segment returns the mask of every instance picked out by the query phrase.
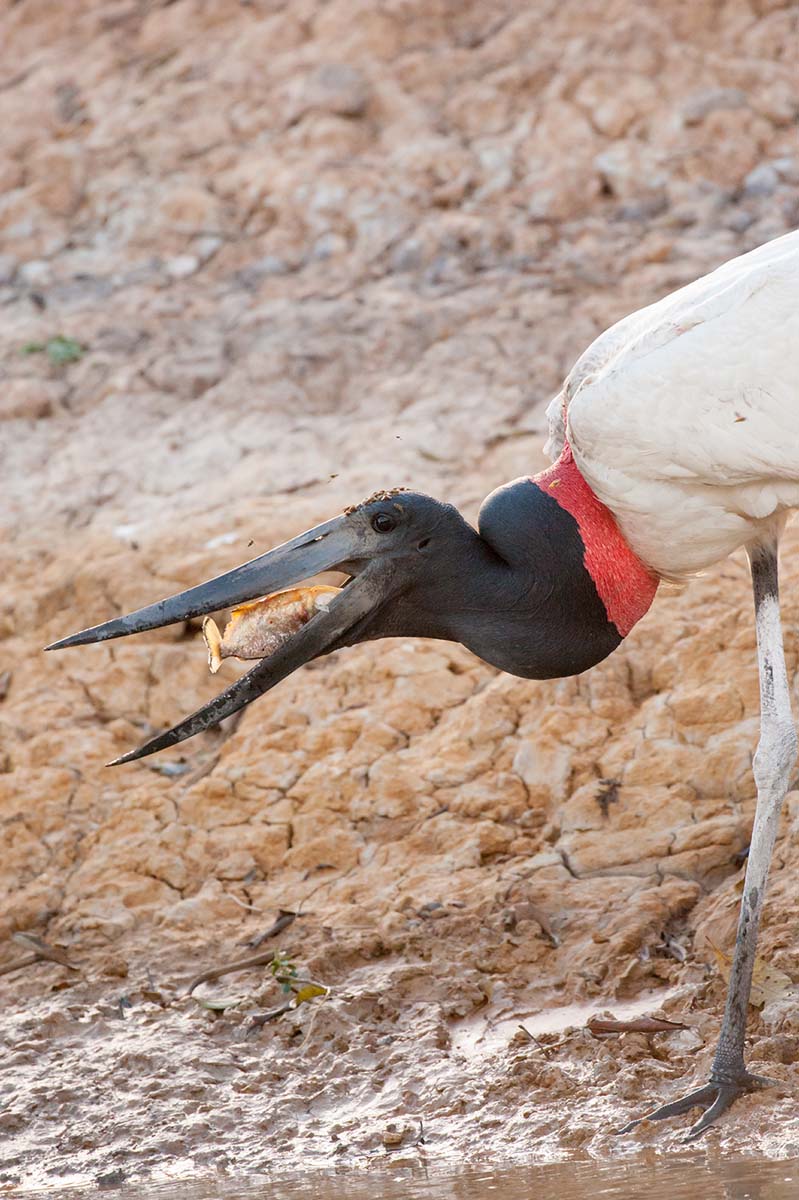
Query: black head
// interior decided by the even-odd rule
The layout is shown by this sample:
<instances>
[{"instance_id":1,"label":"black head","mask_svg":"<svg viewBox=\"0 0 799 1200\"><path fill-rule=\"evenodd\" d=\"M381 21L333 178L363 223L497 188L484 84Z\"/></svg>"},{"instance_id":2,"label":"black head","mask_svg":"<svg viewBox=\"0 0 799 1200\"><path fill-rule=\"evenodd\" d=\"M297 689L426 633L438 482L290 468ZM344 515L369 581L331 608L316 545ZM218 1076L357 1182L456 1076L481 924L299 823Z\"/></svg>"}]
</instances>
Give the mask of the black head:
<instances>
[{"instance_id":1,"label":"black head","mask_svg":"<svg viewBox=\"0 0 799 1200\"><path fill-rule=\"evenodd\" d=\"M339 596L268 657L204 707L173 728L117 761L129 761L175 744L212 725L254 700L303 664L334 649L364 640L405 633L449 637L445 624L435 620L436 606L445 600L446 588L430 601L428 618L422 608L417 612L413 597L424 598L440 564L454 563L458 556L456 548L467 540L480 541L454 507L418 493L400 490L377 493L344 513L261 556L199 586L65 638L46 648L51 651L125 636L226 609L305 581L323 571L338 570L350 577Z\"/></svg>"},{"instance_id":2,"label":"black head","mask_svg":"<svg viewBox=\"0 0 799 1200\"><path fill-rule=\"evenodd\" d=\"M454 507L422 494L403 490L377 493L330 521L207 583L54 643L51 650L115 638L216 612L297 584L321 572L338 569L349 577L341 593L268 657L192 716L117 761L129 761L178 743L241 709L309 660L346 645L390 636L422 636L459 641L490 663L517 675L540 678L578 673L607 655L622 640L609 621L583 562L584 549L576 521L529 479L522 479L495 491L482 507L478 534Z\"/></svg>"}]
</instances>

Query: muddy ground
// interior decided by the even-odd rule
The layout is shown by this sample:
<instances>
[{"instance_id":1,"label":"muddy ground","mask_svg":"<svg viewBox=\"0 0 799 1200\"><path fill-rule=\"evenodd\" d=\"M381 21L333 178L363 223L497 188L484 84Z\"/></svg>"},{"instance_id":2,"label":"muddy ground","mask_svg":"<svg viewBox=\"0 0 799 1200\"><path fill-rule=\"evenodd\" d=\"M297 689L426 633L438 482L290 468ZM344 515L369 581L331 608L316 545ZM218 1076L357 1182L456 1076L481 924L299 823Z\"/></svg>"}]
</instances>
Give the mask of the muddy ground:
<instances>
[{"instance_id":1,"label":"muddy ground","mask_svg":"<svg viewBox=\"0 0 799 1200\"><path fill-rule=\"evenodd\" d=\"M410 485L457 502L470 518L493 486L542 466L543 407L580 350L614 319L799 222L799 5L768 1L674 4L395 0L23 2L2 4L0 76L0 285L5 347L0 394L2 517L0 624L0 969L31 951L25 932L59 948L75 969L46 961L0 976L2 1181L134 1176L156 1169L304 1167L335 1162L604 1157L677 1147L680 1129L650 1128L622 1143L609 1131L707 1071L725 992L715 950L729 951L751 816L758 702L751 603L745 562L732 559L678 593L667 590L613 658L581 678L535 684L500 675L457 646L397 640L341 652L300 671L229 726L148 761L108 771L103 764L204 702L240 669L229 663L211 680L195 627L45 657L45 642L218 573L387 485ZM796 998L784 981L751 1018L750 1064L789 1089L743 1099L706 1140L708 1153L799 1154ZM787 803L761 942L765 960L799 982L799 791ZM194 974L252 952L242 944L270 927L281 909L301 914L260 948L330 992L254 1030L252 1016L280 1005L281 989L267 965L185 992ZM588 1014L662 1011L688 1028L597 1040L583 1028ZM784 606L790 676L799 666L799 540L786 540Z\"/></svg>"}]
</instances>

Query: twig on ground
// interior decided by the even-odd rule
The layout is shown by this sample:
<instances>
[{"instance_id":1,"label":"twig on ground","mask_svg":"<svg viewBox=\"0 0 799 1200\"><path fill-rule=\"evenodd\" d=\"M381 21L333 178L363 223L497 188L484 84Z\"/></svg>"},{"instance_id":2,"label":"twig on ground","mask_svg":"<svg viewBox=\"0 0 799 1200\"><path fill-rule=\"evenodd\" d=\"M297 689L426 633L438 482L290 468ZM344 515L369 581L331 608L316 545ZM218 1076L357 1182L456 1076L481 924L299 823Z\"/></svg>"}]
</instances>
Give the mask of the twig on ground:
<instances>
[{"instance_id":1,"label":"twig on ground","mask_svg":"<svg viewBox=\"0 0 799 1200\"><path fill-rule=\"evenodd\" d=\"M270 951L233 961L216 968L212 968L194 977L188 984L186 995L190 995L200 984L214 981L230 973L271 964L274 960L274 953ZM278 916L270 928L246 944L254 948L271 938L276 936L291 924L300 914L282 909L278 911Z\"/></svg>"},{"instance_id":2,"label":"twig on ground","mask_svg":"<svg viewBox=\"0 0 799 1200\"><path fill-rule=\"evenodd\" d=\"M273 960L274 956L272 951L254 955L225 964L219 967L210 969L194 977L187 986L186 995L190 995L200 984L215 981L228 974L252 968L269 965Z\"/></svg>"},{"instance_id":3,"label":"twig on ground","mask_svg":"<svg viewBox=\"0 0 799 1200\"><path fill-rule=\"evenodd\" d=\"M290 910L279 909L277 917L273 923L267 930L243 943L254 950L264 942L276 936L293 923L293 921L302 914L298 912Z\"/></svg>"},{"instance_id":4,"label":"twig on ground","mask_svg":"<svg viewBox=\"0 0 799 1200\"><path fill-rule=\"evenodd\" d=\"M50 945L37 936L29 933L18 932L12 935L12 939L19 944L31 948L31 953L11 962L0 966L0 975L5 975L34 964L40 961L51 961L74 971L79 971L80 967L74 964L67 958L66 953Z\"/></svg>"},{"instance_id":5,"label":"twig on ground","mask_svg":"<svg viewBox=\"0 0 799 1200\"><path fill-rule=\"evenodd\" d=\"M648 1033L669 1032L689 1028L684 1023L670 1021L665 1019L646 1016L642 1016L627 1020L619 1020L611 1018L602 1018L598 1017L590 1018L586 1025L587 1030L595 1037L628 1032L639 1032Z\"/></svg>"}]
</instances>

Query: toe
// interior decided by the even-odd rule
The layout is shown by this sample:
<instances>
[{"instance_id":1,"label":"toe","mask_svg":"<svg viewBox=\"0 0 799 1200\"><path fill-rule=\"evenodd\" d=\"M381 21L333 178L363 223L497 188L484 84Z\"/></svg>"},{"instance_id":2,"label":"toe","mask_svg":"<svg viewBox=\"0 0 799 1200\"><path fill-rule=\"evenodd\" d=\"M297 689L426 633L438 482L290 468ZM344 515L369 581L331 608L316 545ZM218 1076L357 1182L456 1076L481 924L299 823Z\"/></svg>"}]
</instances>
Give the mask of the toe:
<instances>
[{"instance_id":1,"label":"toe","mask_svg":"<svg viewBox=\"0 0 799 1200\"><path fill-rule=\"evenodd\" d=\"M627 1133L645 1121L658 1121L681 1115L693 1108L711 1104L717 1092L717 1088L712 1085L706 1085L677 1100L663 1105L641 1118L631 1121L628 1125L617 1131L619 1135Z\"/></svg>"},{"instance_id":2,"label":"toe","mask_svg":"<svg viewBox=\"0 0 799 1200\"><path fill-rule=\"evenodd\" d=\"M707 1130L729 1108L740 1093L739 1089L731 1087L720 1087L713 1102L698 1121L694 1124L685 1137L685 1141L694 1140Z\"/></svg>"}]
</instances>

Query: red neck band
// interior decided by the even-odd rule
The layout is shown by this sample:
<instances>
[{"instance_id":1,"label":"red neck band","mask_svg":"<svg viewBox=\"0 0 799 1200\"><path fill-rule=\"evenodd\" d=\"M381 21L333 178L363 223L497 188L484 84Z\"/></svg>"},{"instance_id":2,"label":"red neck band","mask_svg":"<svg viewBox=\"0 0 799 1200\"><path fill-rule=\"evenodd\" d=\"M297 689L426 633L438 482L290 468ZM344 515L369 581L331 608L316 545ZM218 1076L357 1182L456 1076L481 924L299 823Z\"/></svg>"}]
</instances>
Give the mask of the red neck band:
<instances>
[{"instance_id":1,"label":"red neck band","mask_svg":"<svg viewBox=\"0 0 799 1200\"><path fill-rule=\"evenodd\" d=\"M534 477L533 482L576 519L585 548L584 561L609 618L624 638L651 606L660 580L632 551L622 535L610 510L600 502L578 470L570 446L566 444L560 458L549 468Z\"/></svg>"}]
</instances>

